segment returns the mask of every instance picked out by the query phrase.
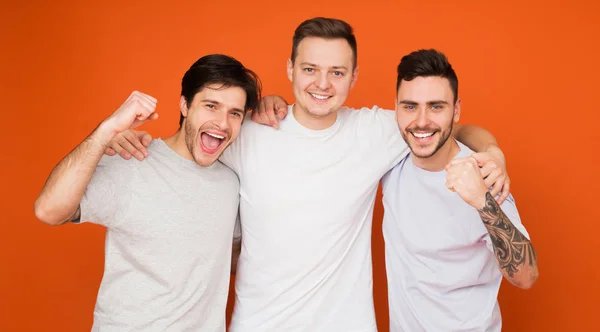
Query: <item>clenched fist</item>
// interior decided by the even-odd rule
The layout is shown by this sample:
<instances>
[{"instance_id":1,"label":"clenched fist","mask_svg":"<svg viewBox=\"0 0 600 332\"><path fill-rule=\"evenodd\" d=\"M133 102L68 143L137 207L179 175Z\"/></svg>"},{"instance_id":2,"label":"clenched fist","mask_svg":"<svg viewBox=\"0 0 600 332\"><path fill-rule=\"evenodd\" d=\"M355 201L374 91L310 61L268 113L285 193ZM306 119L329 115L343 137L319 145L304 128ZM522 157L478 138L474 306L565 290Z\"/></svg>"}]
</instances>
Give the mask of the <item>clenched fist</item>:
<instances>
[{"instance_id":1,"label":"clenched fist","mask_svg":"<svg viewBox=\"0 0 600 332\"><path fill-rule=\"evenodd\" d=\"M129 129L133 129L139 126L147 120L154 120L158 118L158 114L155 112L157 100L149 95L136 91L134 91L120 107L109 117L103 122L106 128L111 130L115 135Z\"/></svg>"},{"instance_id":2,"label":"clenched fist","mask_svg":"<svg viewBox=\"0 0 600 332\"><path fill-rule=\"evenodd\" d=\"M446 185L448 189L455 192L467 203L477 209L481 209L485 206L486 196L488 189L481 175L480 169L474 157L468 157L455 160L447 166L446 171L447 169Z\"/></svg>"}]
</instances>

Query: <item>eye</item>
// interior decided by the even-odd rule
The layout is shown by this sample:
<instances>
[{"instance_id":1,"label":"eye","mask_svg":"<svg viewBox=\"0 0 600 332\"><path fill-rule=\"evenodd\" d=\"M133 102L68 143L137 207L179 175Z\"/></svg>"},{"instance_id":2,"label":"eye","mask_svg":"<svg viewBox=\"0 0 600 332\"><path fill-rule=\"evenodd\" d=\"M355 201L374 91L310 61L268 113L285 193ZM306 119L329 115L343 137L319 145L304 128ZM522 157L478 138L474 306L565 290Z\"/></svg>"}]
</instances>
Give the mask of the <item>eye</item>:
<instances>
[{"instance_id":1,"label":"eye","mask_svg":"<svg viewBox=\"0 0 600 332\"><path fill-rule=\"evenodd\" d=\"M231 112L230 114L234 116L235 117L240 118L242 117L242 113L238 112Z\"/></svg>"},{"instance_id":2,"label":"eye","mask_svg":"<svg viewBox=\"0 0 600 332\"><path fill-rule=\"evenodd\" d=\"M433 110L441 110L443 108L442 105L432 105L431 108Z\"/></svg>"},{"instance_id":3,"label":"eye","mask_svg":"<svg viewBox=\"0 0 600 332\"><path fill-rule=\"evenodd\" d=\"M336 76L340 77L344 75L344 73L340 71L335 71L333 72L334 76Z\"/></svg>"},{"instance_id":4,"label":"eye","mask_svg":"<svg viewBox=\"0 0 600 332\"><path fill-rule=\"evenodd\" d=\"M403 107L407 110L414 110L416 109L415 106L416 105L406 105Z\"/></svg>"},{"instance_id":5,"label":"eye","mask_svg":"<svg viewBox=\"0 0 600 332\"><path fill-rule=\"evenodd\" d=\"M206 104L206 107L210 109L214 109L217 107L213 104Z\"/></svg>"},{"instance_id":6,"label":"eye","mask_svg":"<svg viewBox=\"0 0 600 332\"><path fill-rule=\"evenodd\" d=\"M304 71L308 73L311 73L315 70L312 68L304 68Z\"/></svg>"}]
</instances>

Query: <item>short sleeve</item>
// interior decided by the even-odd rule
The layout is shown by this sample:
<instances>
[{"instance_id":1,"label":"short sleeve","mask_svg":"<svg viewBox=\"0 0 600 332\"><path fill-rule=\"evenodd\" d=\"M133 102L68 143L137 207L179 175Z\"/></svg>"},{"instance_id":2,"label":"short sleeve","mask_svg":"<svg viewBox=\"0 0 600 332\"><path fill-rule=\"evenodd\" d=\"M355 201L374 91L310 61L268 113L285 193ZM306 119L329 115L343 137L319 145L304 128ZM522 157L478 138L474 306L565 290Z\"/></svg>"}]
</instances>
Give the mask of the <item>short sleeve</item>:
<instances>
[{"instance_id":1,"label":"short sleeve","mask_svg":"<svg viewBox=\"0 0 600 332\"><path fill-rule=\"evenodd\" d=\"M514 198L512 195L509 195L504 202L500 206L502 210L505 215L510 221L514 226L516 228L528 239L531 239L526 229L522 223L520 216L518 212ZM493 244L490 237L489 232L483 239L488 249L493 252Z\"/></svg>"},{"instance_id":2,"label":"short sleeve","mask_svg":"<svg viewBox=\"0 0 600 332\"><path fill-rule=\"evenodd\" d=\"M400 162L410 151L399 130L396 119L395 111L387 110L375 106L371 109L365 108L357 111L361 113L360 125L361 139L370 138L372 146L381 148L382 157L387 166L388 170L392 168Z\"/></svg>"},{"instance_id":3,"label":"short sleeve","mask_svg":"<svg viewBox=\"0 0 600 332\"><path fill-rule=\"evenodd\" d=\"M80 223L89 222L101 225L106 227L110 227L115 224L115 217L119 202L123 202L124 197L122 197L127 178L127 170L124 163L132 161L123 161L119 162L118 157L103 156L96 168L94 173L85 191L80 204L81 214Z\"/></svg>"}]
</instances>

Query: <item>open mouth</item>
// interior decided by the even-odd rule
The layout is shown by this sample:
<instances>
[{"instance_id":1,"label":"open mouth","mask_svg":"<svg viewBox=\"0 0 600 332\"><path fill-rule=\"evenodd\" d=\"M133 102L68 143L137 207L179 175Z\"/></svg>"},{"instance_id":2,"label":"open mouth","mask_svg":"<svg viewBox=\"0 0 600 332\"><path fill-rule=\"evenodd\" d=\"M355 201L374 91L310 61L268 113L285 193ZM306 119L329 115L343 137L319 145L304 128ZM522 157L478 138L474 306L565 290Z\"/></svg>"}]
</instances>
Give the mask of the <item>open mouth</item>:
<instances>
[{"instance_id":1,"label":"open mouth","mask_svg":"<svg viewBox=\"0 0 600 332\"><path fill-rule=\"evenodd\" d=\"M309 93L313 98L314 100L319 101L325 101L333 97L334 96L318 94L314 93Z\"/></svg>"},{"instance_id":2,"label":"open mouth","mask_svg":"<svg viewBox=\"0 0 600 332\"><path fill-rule=\"evenodd\" d=\"M217 152L225 141L226 135L222 133L210 132L203 132L199 135L201 136L200 143L202 149L205 153L209 154L213 154Z\"/></svg>"}]
</instances>

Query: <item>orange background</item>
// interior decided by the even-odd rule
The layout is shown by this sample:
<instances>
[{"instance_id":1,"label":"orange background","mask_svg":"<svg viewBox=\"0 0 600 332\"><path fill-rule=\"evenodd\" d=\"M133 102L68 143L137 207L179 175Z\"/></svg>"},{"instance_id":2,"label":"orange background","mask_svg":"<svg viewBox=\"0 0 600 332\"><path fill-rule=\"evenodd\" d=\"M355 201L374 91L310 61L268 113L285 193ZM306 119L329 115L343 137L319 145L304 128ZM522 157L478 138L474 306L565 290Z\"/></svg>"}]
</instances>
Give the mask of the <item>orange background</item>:
<instances>
[{"instance_id":1,"label":"orange background","mask_svg":"<svg viewBox=\"0 0 600 332\"><path fill-rule=\"evenodd\" d=\"M597 245L600 215L592 197L600 183L597 162L600 105L598 101L600 10L599 1L502 1L487 4L480 1L304 1L300 2L234 1L86 1L63 0L55 3L38 1L3 1L0 12L0 107L2 111L0 134L4 143L0 175L3 221L0 233L0 331L89 331L94 303L103 268L104 229L93 225L51 227L34 220L33 203L53 166L136 89L157 97L161 119L144 127L156 137L170 135L177 129L180 80L186 69L199 57L208 53L226 53L234 56L261 75L267 93L279 93L292 102L291 84L286 80L285 65L290 52L292 32L302 20L315 16L330 16L345 19L354 26L358 40L360 76L347 105L393 107L396 67L402 55L419 48L436 47L447 54L458 73L463 107L461 122L478 124L494 133L507 156L509 173L513 182L512 190L539 255L541 276L534 288L524 292L504 283L500 295L505 331L598 331L599 266ZM374 225L375 300L380 331L387 331L387 304L381 228L382 208L378 200Z\"/></svg>"}]
</instances>

